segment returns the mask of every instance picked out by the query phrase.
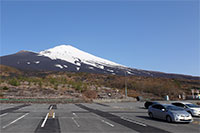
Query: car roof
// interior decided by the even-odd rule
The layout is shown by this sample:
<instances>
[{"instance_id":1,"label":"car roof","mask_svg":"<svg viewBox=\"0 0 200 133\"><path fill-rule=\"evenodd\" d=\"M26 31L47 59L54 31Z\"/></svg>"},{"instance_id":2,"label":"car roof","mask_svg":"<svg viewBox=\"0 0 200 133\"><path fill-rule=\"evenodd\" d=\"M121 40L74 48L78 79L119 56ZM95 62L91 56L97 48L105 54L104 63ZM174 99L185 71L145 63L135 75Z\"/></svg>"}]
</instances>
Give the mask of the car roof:
<instances>
[{"instance_id":1,"label":"car roof","mask_svg":"<svg viewBox=\"0 0 200 133\"><path fill-rule=\"evenodd\" d=\"M189 104L193 104L189 102L180 101L176 101L171 103L176 103Z\"/></svg>"},{"instance_id":2,"label":"car roof","mask_svg":"<svg viewBox=\"0 0 200 133\"><path fill-rule=\"evenodd\" d=\"M149 101L152 103L158 103L160 102L154 101Z\"/></svg>"},{"instance_id":3,"label":"car roof","mask_svg":"<svg viewBox=\"0 0 200 133\"><path fill-rule=\"evenodd\" d=\"M175 106L171 104L164 104L158 103L153 105L161 105L166 107L167 106Z\"/></svg>"},{"instance_id":4,"label":"car roof","mask_svg":"<svg viewBox=\"0 0 200 133\"><path fill-rule=\"evenodd\" d=\"M171 104L161 104L166 107L167 106L175 106Z\"/></svg>"},{"instance_id":5,"label":"car roof","mask_svg":"<svg viewBox=\"0 0 200 133\"><path fill-rule=\"evenodd\" d=\"M151 106L156 105L160 105L165 107L166 109L168 106L172 106L177 107L175 105L169 104L163 104L157 103L159 104L154 104Z\"/></svg>"}]
</instances>

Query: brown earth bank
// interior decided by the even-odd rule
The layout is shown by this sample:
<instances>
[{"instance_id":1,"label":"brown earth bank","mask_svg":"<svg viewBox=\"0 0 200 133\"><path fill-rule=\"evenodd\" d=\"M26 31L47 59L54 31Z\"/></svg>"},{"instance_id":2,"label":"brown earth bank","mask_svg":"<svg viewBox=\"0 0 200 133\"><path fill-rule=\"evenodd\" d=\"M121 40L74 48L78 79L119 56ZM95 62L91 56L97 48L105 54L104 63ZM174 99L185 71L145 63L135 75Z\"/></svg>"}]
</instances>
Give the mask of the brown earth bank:
<instances>
[{"instance_id":1,"label":"brown earth bank","mask_svg":"<svg viewBox=\"0 0 200 133\"><path fill-rule=\"evenodd\" d=\"M200 89L200 80L173 79L165 78L159 78L136 76L121 76L101 74L84 73L64 72L24 72L11 67L0 65L0 97L6 99L27 99L41 99L38 101L45 101L43 99L60 99L59 102L66 101L62 99L76 99L75 101L71 100L72 102L79 101L90 101L94 99L125 99L125 89L127 86L127 91L128 97L136 98L140 95L143 99L150 100L163 100L167 94L171 100L183 99L188 96L192 95L192 89L195 95ZM23 100L18 100L15 102L23 102ZM1 100L1 102L6 102L6 100ZM32 100L32 101L37 102L37 100ZM52 102L51 100L49 101L47 102ZM31 102L31 100L28 101Z\"/></svg>"}]
</instances>

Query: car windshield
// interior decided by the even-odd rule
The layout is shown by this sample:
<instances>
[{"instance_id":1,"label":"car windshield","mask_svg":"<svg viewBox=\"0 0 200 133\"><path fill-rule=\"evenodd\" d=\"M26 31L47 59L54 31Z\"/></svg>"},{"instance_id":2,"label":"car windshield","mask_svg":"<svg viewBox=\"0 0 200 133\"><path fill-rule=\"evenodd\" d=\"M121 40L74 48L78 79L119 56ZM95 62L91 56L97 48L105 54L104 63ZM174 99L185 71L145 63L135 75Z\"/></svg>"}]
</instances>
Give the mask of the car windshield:
<instances>
[{"instance_id":1,"label":"car windshield","mask_svg":"<svg viewBox=\"0 0 200 133\"><path fill-rule=\"evenodd\" d=\"M193 104L185 104L189 107L194 108L200 107L200 106Z\"/></svg>"},{"instance_id":2,"label":"car windshield","mask_svg":"<svg viewBox=\"0 0 200 133\"><path fill-rule=\"evenodd\" d=\"M171 110L179 111L184 110L182 108L174 106L167 106L166 109Z\"/></svg>"}]
</instances>

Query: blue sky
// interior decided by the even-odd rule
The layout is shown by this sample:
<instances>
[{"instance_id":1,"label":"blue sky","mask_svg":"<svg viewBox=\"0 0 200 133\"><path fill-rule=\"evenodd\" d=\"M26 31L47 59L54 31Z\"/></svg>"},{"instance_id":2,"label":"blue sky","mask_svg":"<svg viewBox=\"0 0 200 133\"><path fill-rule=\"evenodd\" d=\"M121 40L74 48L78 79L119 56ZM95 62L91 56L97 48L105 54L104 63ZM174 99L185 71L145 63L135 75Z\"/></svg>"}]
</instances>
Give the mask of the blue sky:
<instances>
[{"instance_id":1,"label":"blue sky","mask_svg":"<svg viewBox=\"0 0 200 133\"><path fill-rule=\"evenodd\" d=\"M109 60L131 67L141 69L159 71L171 73L176 73L192 75L200 75L200 59L199 18L199 0L166 0L162 1L154 0L132 0L114 1L116 0L102 1L78 0L74 1L64 0L37 0L33 1L13 0L1 0L1 47L0 56L11 54L21 50L29 50L38 52L61 44L69 44L84 51Z\"/></svg>"}]
</instances>

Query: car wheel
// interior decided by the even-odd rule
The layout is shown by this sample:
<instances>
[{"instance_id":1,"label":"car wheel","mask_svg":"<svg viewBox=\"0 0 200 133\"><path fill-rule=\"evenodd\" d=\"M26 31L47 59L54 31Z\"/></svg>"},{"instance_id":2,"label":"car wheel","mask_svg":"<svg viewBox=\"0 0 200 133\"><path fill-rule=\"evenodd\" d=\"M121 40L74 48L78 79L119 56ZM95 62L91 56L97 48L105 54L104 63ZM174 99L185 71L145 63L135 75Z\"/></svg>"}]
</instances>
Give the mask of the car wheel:
<instances>
[{"instance_id":1,"label":"car wheel","mask_svg":"<svg viewBox=\"0 0 200 133\"><path fill-rule=\"evenodd\" d=\"M152 113L150 111L149 116L152 120L154 118Z\"/></svg>"},{"instance_id":2,"label":"car wheel","mask_svg":"<svg viewBox=\"0 0 200 133\"><path fill-rule=\"evenodd\" d=\"M169 116L167 116L166 119L168 123L171 123L172 121L171 117Z\"/></svg>"}]
</instances>

